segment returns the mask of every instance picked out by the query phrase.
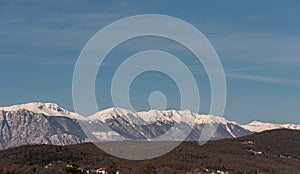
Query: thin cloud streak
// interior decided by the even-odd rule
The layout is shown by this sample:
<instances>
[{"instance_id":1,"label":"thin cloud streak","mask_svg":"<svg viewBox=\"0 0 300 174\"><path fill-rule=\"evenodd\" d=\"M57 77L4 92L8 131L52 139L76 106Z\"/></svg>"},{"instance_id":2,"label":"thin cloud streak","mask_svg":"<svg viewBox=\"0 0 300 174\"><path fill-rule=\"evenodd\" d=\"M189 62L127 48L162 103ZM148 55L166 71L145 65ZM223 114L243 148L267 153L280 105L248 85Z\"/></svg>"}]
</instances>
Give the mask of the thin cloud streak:
<instances>
[{"instance_id":1,"label":"thin cloud streak","mask_svg":"<svg viewBox=\"0 0 300 174\"><path fill-rule=\"evenodd\" d=\"M287 79L272 77L261 76L255 75L244 74L236 73L226 73L226 77L228 78L232 78L244 80L248 80L260 82L267 83L277 84L286 85L300 85L300 81L295 79Z\"/></svg>"}]
</instances>

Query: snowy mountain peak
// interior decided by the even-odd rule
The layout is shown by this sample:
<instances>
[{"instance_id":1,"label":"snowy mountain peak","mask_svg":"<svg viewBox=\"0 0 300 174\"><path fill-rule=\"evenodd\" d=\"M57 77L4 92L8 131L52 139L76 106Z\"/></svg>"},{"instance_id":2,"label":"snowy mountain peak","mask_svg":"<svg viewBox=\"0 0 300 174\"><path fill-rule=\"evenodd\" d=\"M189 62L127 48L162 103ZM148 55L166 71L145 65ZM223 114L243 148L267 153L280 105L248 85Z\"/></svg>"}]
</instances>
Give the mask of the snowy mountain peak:
<instances>
[{"instance_id":1,"label":"snowy mountain peak","mask_svg":"<svg viewBox=\"0 0 300 174\"><path fill-rule=\"evenodd\" d=\"M115 107L111 107L113 108L109 108L104 110L99 111L98 113L103 115L106 114L113 114L111 113L120 114L129 114L127 113L132 114L132 112L128 110L121 108Z\"/></svg>"},{"instance_id":2,"label":"snowy mountain peak","mask_svg":"<svg viewBox=\"0 0 300 174\"><path fill-rule=\"evenodd\" d=\"M35 102L31 102L31 103L15 105L10 106L6 107L0 107L0 110L9 111L13 111L22 110L22 109L30 111L34 113L41 114L43 114L47 116L64 116L69 117L73 119L76 119L81 120L85 118L76 113L71 112L61 107L55 103L49 103Z\"/></svg>"},{"instance_id":3,"label":"snowy mountain peak","mask_svg":"<svg viewBox=\"0 0 300 174\"><path fill-rule=\"evenodd\" d=\"M102 110L92 115L87 117L88 120L94 121L96 120L104 122L108 120L109 119L114 119L118 117L123 117L121 118L125 119L130 122L140 123L141 121L134 113L128 110L122 108L112 107L114 108L110 108L103 110Z\"/></svg>"},{"instance_id":4,"label":"snowy mountain peak","mask_svg":"<svg viewBox=\"0 0 300 174\"><path fill-rule=\"evenodd\" d=\"M254 121L248 124L249 125L257 125L264 124L264 122L256 121Z\"/></svg>"},{"instance_id":5,"label":"snowy mountain peak","mask_svg":"<svg viewBox=\"0 0 300 174\"><path fill-rule=\"evenodd\" d=\"M206 124L211 123L209 124L216 123L220 123L225 124L230 123L237 124L233 122L230 122L227 120L225 118L213 115L212 115L196 114L196 122L199 124Z\"/></svg>"},{"instance_id":6,"label":"snowy mountain peak","mask_svg":"<svg viewBox=\"0 0 300 174\"><path fill-rule=\"evenodd\" d=\"M243 125L242 127L249 130L253 132L261 132L266 130L279 129L287 129L300 130L300 125L292 124L279 124L267 123L256 121L254 121L246 125Z\"/></svg>"},{"instance_id":7,"label":"snowy mountain peak","mask_svg":"<svg viewBox=\"0 0 300 174\"><path fill-rule=\"evenodd\" d=\"M151 110L147 111L137 112L136 115L144 120L145 122L150 123L157 121L161 121L165 122L168 121L173 122L173 121L177 122L181 122L184 119L190 118L194 118L192 112L188 110L183 111L171 110L159 111L161 110Z\"/></svg>"}]
</instances>

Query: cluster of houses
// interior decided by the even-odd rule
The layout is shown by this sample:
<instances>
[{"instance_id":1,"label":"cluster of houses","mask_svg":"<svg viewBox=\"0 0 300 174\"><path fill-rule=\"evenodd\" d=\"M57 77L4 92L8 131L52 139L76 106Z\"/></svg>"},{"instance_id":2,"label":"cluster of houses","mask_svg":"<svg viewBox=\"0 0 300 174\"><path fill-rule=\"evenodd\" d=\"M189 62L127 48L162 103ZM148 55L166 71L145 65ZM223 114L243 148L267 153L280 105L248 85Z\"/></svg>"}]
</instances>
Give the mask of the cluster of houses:
<instances>
[{"instance_id":1,"label":"cluster of houses","mask_svg":"<svg viewBox=\"0 0 300 174\"><path fill-rule=\"evenodd\" d=\"M72 171L72 169L76 170L81 173L86 174L108 174L107 169L102 167L97 169L85 169L78 167L74 165L66 165L65 169ZM119 170L118 172L117 170L115 174L120 174Z\"/></svg>"},{"instance_id":2,"label":"cluster of houses","mask_svg":"<svg viewBox=\"0 0 300 174\"><path fill-rule=\"evenodd\" d=\"M248 151L254 155L260 155L264 153L260 151L255 151L251 148L255 145L255 142L250 140L242 142L242 144L245 144L249 146Z\"/></svg>"},{"instance_id":3,"label":"cluster of houses","mask_svg":"<svg viewBox=\"0 0 300 174\"><path fill-rule=\"evenodd\" d=\"M229 174L229 172L228 171L218 170L213 170L205 169L205 172L211 174Z\"/></svg>"},{"instance_id":4,"label":"cluster of houses","mask_svg":"<svg viewBox=\"0 0 300 174\"><path fill-rule=\"evenodd\" d=\"M97 168L99 169L86 170L86 173L89 174L108 174L108 171L107 173L106 168ZM120 174L119 171L116 171L116 174Z\"/></svg>"},{"instance_id":5,"label":"cluster of houses","mask_svg":"<svg viewBox=\"0 0 300 174\"><path fill-rule=\"evenodd\" d=\"M73 164L69 164L64 166L61 162L53 162L44 166L45 169L57 168L61 168L63 170L67 173L90 174L108 174L108 169L104 167L102 167L95 169L88 169L77 166L79 165ZM115 169L115 174L120 174L120 172Z\"/></svg>"}]
</instances>

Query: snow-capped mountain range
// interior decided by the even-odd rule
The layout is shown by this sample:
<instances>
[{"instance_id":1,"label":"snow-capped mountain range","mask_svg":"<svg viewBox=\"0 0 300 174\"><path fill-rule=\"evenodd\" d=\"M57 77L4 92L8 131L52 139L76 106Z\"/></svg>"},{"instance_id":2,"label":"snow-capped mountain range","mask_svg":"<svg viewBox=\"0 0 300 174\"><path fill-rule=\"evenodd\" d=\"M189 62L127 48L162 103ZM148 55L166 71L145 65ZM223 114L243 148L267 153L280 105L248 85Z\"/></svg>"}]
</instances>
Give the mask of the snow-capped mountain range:
<instances>
[{"instance_id":1,"label":"snow-capped mountain range","mask_svg":"<svg viewBox=\"0 0 300 174\"><path fill-rule=\"evenodd\" d=\"M285 129L300 130L300 125L292 124L279 124L267 123L256 121L254 121L246 125L242 125L242 127L249 130L253 132L260 132L268 130L277 129Z\"/></svg>"},{"instance_id":2,"label":"snow-capped mountain range","mask_svg":"<svg viewBox=\"0 0 300 174\"><path fill-rule=\"evenodd\" d=\"M168 140L172 140L176 141L182 138L188 141L197 141L203 136L209 137L212 140L238 137L251 134L257 131L280 128L300 129L300 126L294 125L279 125L266 123L254 122L247 125L240 125L234 122L228 121L224 118L211 115L204 115L193 113L189 110L181 111L171 110L163 111L153 110L135 113L121 108L111 108L100 111L88 117L84 117L79 114L68 111L54 103L47 103L36 102L5 107L0 107L0 122L1 126L0 133L0 149L18 146L26 144L48 144L63 145L74 144L92 141L95 142L103 141L130 140L138 140L149 141L158 140L167 132L173 132L167 136ZM212 131L207 131L207 129L212 129Z\"/></svg>"}]
</instances>

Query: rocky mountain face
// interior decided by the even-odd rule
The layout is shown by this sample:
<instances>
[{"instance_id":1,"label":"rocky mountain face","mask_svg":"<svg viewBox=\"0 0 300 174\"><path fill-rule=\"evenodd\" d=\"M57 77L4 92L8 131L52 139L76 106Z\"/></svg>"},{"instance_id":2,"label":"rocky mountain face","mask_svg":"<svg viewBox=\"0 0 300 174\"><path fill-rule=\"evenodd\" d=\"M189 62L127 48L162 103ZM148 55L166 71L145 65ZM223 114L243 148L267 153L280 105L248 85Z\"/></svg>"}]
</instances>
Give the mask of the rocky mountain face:
<instances>
[{"instance_id":1,"label":"rocky mountain face","mask_svg":"<svg viewBox=\"0 0 300 174\"><path fill-rule=\"evenodd\" d=\"M77 120L71 119L67 117L53 116L47 116L43 114L38 114L24 109L20 109L15 111L6 111L0 110L0 122L1 126L0 133L0 149L8 148L22 145L27 144L47 144L58 145L75 144L84 142L87 138L80 126Z\"/></svg>"},{"instance_id":2,"label":"rocky mountain face","mask_svg":"<svg viewBox=\"0 0 300 174\"><path fill-rule=\"evenodd\" d=\"M52 103L36 103L38 102L6 107L0 107L0 122L1 126L0 133L0 149L18 146L26 144L44 144L63 145L76 144L89 141L95 142L104 141L133 140L159 141L163 140L176 141L183 139L190 141L199 141L202 135L212 140L237 137L252 134L252 132L244 128L238 124L217 116L196 114L189 111L177 111L173 110L165 111L160 111L152 110L145 112L140 112L134 113L125 109L115 108L106 109L88 117L83 117L76 113L70 112ZM165 136L166 132L172 132Z\"/></svg>"}]
</instances>

